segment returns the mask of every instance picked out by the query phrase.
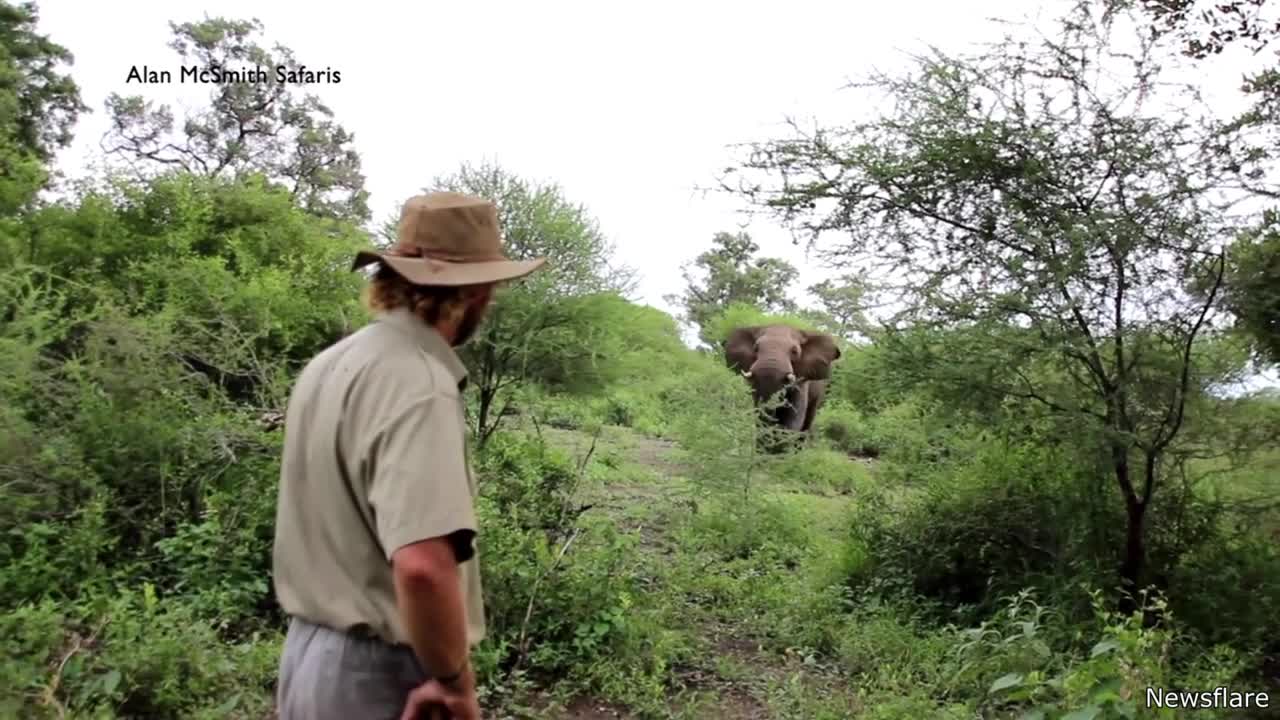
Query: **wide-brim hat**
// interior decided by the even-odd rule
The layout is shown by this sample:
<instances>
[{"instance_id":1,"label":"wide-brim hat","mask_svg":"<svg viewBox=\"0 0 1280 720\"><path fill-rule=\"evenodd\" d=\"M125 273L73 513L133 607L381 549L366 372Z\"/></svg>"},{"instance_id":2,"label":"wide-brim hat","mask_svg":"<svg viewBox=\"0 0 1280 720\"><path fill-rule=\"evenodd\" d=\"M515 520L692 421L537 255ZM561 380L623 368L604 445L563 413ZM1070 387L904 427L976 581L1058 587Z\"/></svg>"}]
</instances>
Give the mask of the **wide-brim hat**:
<instances>
[{"instance_id":1,"label":"wide-brim hat","mask_svg":"<svg viewBox=\"0 0 1280 720\"><path fill-rule=\"evenodd\" d=\"M353 271L376 262L384 263L413 284L431 286L457 286L494 283L519 279L535 271L545 263L546 258L519 260L509 258L504 254L496 206L488 200L460 193L441 191L411 197L402 207L395 245L383 251L367 250L358 252L351 267Z\"/></svg>"}]
</instances>

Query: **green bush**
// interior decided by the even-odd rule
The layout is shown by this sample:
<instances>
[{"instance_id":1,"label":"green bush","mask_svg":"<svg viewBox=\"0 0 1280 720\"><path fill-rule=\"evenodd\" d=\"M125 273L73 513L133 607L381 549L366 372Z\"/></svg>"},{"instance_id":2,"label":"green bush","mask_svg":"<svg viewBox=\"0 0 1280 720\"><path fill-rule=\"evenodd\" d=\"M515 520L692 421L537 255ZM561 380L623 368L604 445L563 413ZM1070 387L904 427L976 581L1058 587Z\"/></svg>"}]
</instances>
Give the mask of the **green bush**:
<instances>
[{"instance_id":1,"label":"green bush","mask_svg":"<svg viewBox=\"0 0 1280 720\"><path fill-rule=\"evenodd\" d=\"M1091 611L1083 620L1038 601L1035 592L1027 590L997 599L992 615L976 624L938 626L918 620L910 608L889 604L860 604L841 625L842 639L836 652L842 666L862 688L864 716L887 719L996 717L1001 718L1092 718L1181 717L1178 711L1147 708L1146 688L1206 688L1247 685L1247 659L1223 646L1205 648L1171 625L1175 617L1159 598L1150 598L1133 614L1123 615L1107 609L1097 591L1086 593ZM1233 717L1230 712L1197 711L1208 717ZM1191 658L1189 662L1176 662L1179 656Z\"/></svg>"},{"instance_id":2,"label":"green bush","mask_svg":"<svg viewBox=\"0 0 1280 720\"><path fill-rule=\"evenodd\" d=\"M842 453L818 447L808 447L796 453L779 458L768 466L770 476L786 486L817 492L833 491L845 494L855 494L868 487L870 476L866 466L857 462L852 462Z\"/></svg>"},{"instance_id":3,"label":"green bush","mask_svg":"<svg viewBox=\"0 0 1280 720\"><path fill-rule=\"evenodd\" d=\"M533 434L507 432L496 434L478 457L477 467L482 489L478 509L481 532L479 542L489 634L477 652L477 672L489 698L517 688L526 675L626 694L641 702L661 695L671 655L682 650L667 628L649 619L642 588L637 584L634 538L620 534L609 521L579 515L576 491L580 479L568 453L550 447ZM649 692L647 697L634 696L639 688Z\"/></svg>"},{"instance_id":4,"label":"green bush","mask_svg":"<svg viewBox=\"0 0 1280 720\"><path fill-rule=\"evenodd\" d=\"M485 496L504 523L522 530L538 530L559 533L572 524L574 495L580 478L567 452L549 445L539 437L524 433L496 433L482 452L477 454L475 469Z\"/></svg>"},{"instance_id":5,"label":"green bush","mask_svg":"<svg viewBox=\"0 0 1280 720\"><path fill-rule=\"evenodd\" d=\"M1280 552L1274 542L1246 531L1233 536L1215 533L1206 538L1169 573L1169 603L1174 613L1194 636L1201 647L1225 645L1247 652L1260 653L1262 657L1280 658L1280 641L1273 629L1280 626Z\"/></svg>"},{"instance_id":6,"label":"green bush","mask_svg":"<svg viewBox=\"0 0 1280 720\"><path fill-rule=\"evenodd\" d=\"M1059 587L1063 578L1092 578L1107 555L1091 544L1091 529L1099 520L1077 494L1080 482L1069 459L1060 452L1025 443L1003 442L991 436L980 436L967 449L967 457L931 474L921 495L893 498L884 493L868 498L853 520L850 542L869 558L850 582L857 592L926 598L948 609L969 608L980 618L991 612L993 600L1028 586Z\"/></svg>"},{"instance_id":7,"label":"green bush","mask_svg":"<svg viewBox=\"0 0 1280 720\"><path fill-rule=\"evenodd\" d=\"M642 389L624 388L620 387L612 390L603 402L602 414L604 423L632 429L644 435L652 437L664 437L669 433L668 412L663 406L661 400L653 393Z\"/></svg>"},{"instance_id":8,"label":"green bush","mask_svg":"<svg viewBox=\"0 0 1280 720\"><path fill-rule=\"evenodd\" d=\"M144 584L140 589L71 606L49 600L21 606L0 616L0 635L5 651L0 655L0 685L16 692L0 694L0 713L7 717L52 718L68 713L76 717L219 718L259 718L268 713L276 674L281 636L274 634L228 642L213 626L200 620L187 605L158 597L153 586Z\"/></svg>"},{"instance_id":9,"label":"green bush","mask_svg":"<svg viewBox=\"0 0 1280 720\"><path fill-rule=\"evenodd\" d=\"M877 458L886 450L881 444L885 438L874 436L871 421L859 410L841 403L830 403L823 406L815 424L817 433L836 449L850 456L856 457Z\"/></svg>"}]
</instances>

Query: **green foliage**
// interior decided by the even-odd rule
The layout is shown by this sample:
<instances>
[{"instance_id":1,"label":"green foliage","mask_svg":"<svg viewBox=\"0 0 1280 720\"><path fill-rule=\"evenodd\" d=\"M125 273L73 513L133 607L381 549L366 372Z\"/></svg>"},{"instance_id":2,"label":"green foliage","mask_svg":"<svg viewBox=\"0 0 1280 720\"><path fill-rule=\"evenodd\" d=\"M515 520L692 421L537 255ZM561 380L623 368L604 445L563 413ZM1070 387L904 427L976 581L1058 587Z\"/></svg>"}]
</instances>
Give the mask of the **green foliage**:
<instances>
[{"instance_id":1,"label":"green foliage","mask_svg":"<svg viewBox=\"0 0 1280 720\"><path fill-rule=\"evenodd\" d=\"M37 31L38 15L34 1L15 4L0 1L0 119L0 148L30 155L40 162L48 162L57 150L71 144L72 128L80 113L89 109L81 101L78 84L68 75L59 72L59 65L72 63L72 55L68 50Z\"/></svg>"},{"instance_id":2,"label":"green foliage","mask_svg":"<svg viewBox=\"0 0 1280 720\"><path fill-rule=\"evenodd\" d=\"M496 481L486 484L486 496L493 505L495 511L508 524L523 530L540 529L557 532L570 523L575 487L580 478L564 450L550 447L539 438L512 434L495 436L495 441L487 445L475 470L481 475L494 477Z\"/></svg>"},{"instance_id":3,"label":"green foliage","mask_svg":"<svg viewBox=\"0 0 1280 720\"><path fill-rule=\"evenodd\" d=\"M1274 543L1250 528L1241 528L1230 532L1214 533L1216 537L1202 539L1170 572L1170 606L1201 647L1225 646L1273 657L1280 651L1280 643L1269 630L1280 618L1280 555Z\"/></svg>"},{"instance_id":4,"label":"green foliage","mask_svg":"<svg viewBox=\"0 0 1280 720\"><path fill-rule=\"evenodd\" d=\"M791 455L775 459L773 466L769 468L771 477L784 485L817 493L859 494L870 486L871 479L865 465L850 462L844 453L820 447L810 447Z\"/></svg>"},{"instance_id":5,"label":"green foliage","mask_svg":"<svg viewBox=\"0 0 1280 720\"><path fill-rule=\"evenodd\" d=\"M1151 708L1147 703L1146 689L1183 687L1204 688L1228 686L1241 668L1238 656L1221 646L1199 657L1195 666L1175 671L1167 659L1177 634L1166 627L1150 627L1150 615L1169 617L1161 600L1150 601L1128 616L1107 610L1098 593L1091 594L1100 638L1085 651L1055 653L1050 641L1063 628L1050 609L1037 604L1030 593L1022 592L1005 598L1003 608L989 621L956 633L954 652L959 669L952 683L970 686L970 693L980 698L976 708L984 714L1020 711L1027 718L1070 717L1125 718L1138 716L1179 717L1179 710Z\"/></svg>"},{"instance_id":6,"label":"green foliage","mask_svg":"<svg viewBox=\"0 0 1280 720\"><path fill-rule=\"evenodd\" d=\"M758 307L765 311L792 311L796 306L788 295L788 287L798 276L798 270L783 259L754 257L760 247L745 233L733 234L722 232L713 237L712 248L698 255L692 263L693 269L687 266L682 269L686 287L682 294L670 296L666 299L684 311L684 320L697 328L701 342L714 347L716 334L709 330L709 324L728 307L737 304ZM694 275L694 268L706 277L699 278Z\"/></svg>"},{"instance_id":7,"label":"green foliage","mask_svg":"<svg viewBox=\"0 0 1280 720\"><path fill-rule=\"evenodd\" d=\"M0 662L0 685L16 692L0 694L0 714L26 718L85 717L226 718L255 718L271 710L270 693L278 663L279 642L253 636L229 643L181 603L166 602L149 583L139 588L104 596L97 603L69 605L48 600L23 606L0 616L0 637L4 637L7 651Z\"/></svg>"},{"instance_id":8,"label":"green foliage","mask_svg":"<svg viewBox=\"0 0 1280 720\"><path fill-rule=\"evenodd\" d=\"M899 599L917 597L936 603L943 613L966 607L981 616L991 612L994 599L1028 586L1056 587L1055 577L1094 578L1110 535L1093 537L1099 526L1095 515L1107 507L1078 490L1080 483L1061 451L980 434L970 439L962 460L945 464L924 462L922 458L910 458L908 467L924 484L922 492L905 498L888 496L868 497L851 526L850 543L866 552L869 559L850 580L855 590Z\"/></svg>"},{"instance_id":9,"label":"green foliage","mask_svg":"<svg viewBox=\"0 0 1280 720\"><path fill-rule=\"evenodd\" d=\"M647 620L643 592L636 582L632 539L620 534L606 522L586 517L574 504L582 473L564 452L551 448L537 436L503 432L484 448L477 466L483 486L479 515L484 530L483 557L489 635L476 652L483 659L477 674L491 696L509 693L529 676L588 686L610 682L619 672L649 688L661 688L660 679L668 664L667 632ZM625 659L644 656L649 659L639 666Z\"/></svg>"},{"instance_id":10,"label":"green foliage","mask_svg":"<svg viewBox=\"0 0 1280 720\"><path fill-rule=\"evenodd\" d=\"M10 239L21 236L23 229L17 215L30 207L51 175L45 165L59 149L68 146L72 139L71 129L80 112L87 110L81 100L78 86L70 76L62 73L59 66L72 61L71 53L36 30L38 15L34 3L13 4L0 1L0 267L4 267Z\"/></svg>"},{"instance_id":11,"label":"green foliage","mask_svg":"<svg viewBox=\"0 0 1280 720\"><path fill-rule=\"evenodd\" d=\"M876 457L882 452L884 447L874 435L867 417L860 411L845 404L827 401L822 410L822 421L817 431L832 447L852 457Z\"/></svg>"},{"instance_id":12,"label":"green foliage","mask_svg":"<svg viewBox=\"0 0 1280 720\"><path fill-rule=\"evenodd\" d=\"M724 306L720 312L707 321L704 331L706 341L714 351L722 348L724 341L732 330L739 327L769 324L782 324L801 329L812 331L818 330L813 320L799 313L777 312L770 312L755 305L736 302Z\"/></svg>"},{"instance_id":13,"label":"green foliage","mask_svg":"<svg viewBox=\"0 0 1280 720\"><path fill-rule=\"evenodd\" d=\"M684 377L672 390L678 404L672 416L672 431L683 452L690 460L690 478L704 495L716 496L729 491L745 500L751 498L751 486L760 479L758 471L763 459L755 452L756 434L758 430L750 393L745 391L741 379L725 369L721 363L719 367L707 367L701 373Z\"/></svg>"},{"instance_id":14,"label":"green foliage","mask_svg":"<svg viewBox=\"0 0 1280 720\"><path fill-rule=\"evenodd\" d=\"M351 226L310 216L295 205L286 191L269 188L258 177L229 182L184 175L160 176L143 184L118 182L40 211L29 221L31 236L23 262L38 267L71 295L75 304L67 311L84 313L106 299L130 313L162 318L188 349L188 362L220 383L254 391L279 380L266 367L279 356L296 364L360 323L362 313L358 304L359 277L341 271L365 239Z\"/></svg>"},{"instance_id":15,"label":"green foliage","mask_svg":"<svg viewBox=\"0 0 1280 720\"><path fill-rule=\"evenodd\" d=\"M822 281L808 288L817 300L820 310L816 318L821 329L841 339L849 340L856 336L873 337L876 333L865 313L865 297L868 290L865 279L856 274L846 274L836 278Z\"/></svg>"},{"instance_id":16,"label":"green foliage","mask_svg":"<svg viewBox=\"0 0 1280 720\"><path fill-rule=\"evenodd\" d=\"M1280 234L1280 214L1273 212L1265 213L1262 227L1239 238L1230 248L1230 268L1225 283L1224 298L1226 304L1235 316L1241 329L1251 337L1264 361L1274 365L1280 365L1280 289Z\"/></svg>"}]
</instances>

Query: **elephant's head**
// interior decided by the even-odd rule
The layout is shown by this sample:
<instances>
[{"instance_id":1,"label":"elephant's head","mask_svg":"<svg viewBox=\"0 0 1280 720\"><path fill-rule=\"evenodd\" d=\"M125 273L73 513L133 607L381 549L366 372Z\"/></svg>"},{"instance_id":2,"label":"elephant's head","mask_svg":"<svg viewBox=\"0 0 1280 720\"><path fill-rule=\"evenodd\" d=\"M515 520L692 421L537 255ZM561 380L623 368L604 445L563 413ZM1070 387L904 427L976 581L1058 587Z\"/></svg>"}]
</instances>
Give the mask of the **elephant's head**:
<instances>
[{"instance_id":1,"label":"elephant's head","mask_svg":"<svg viewBox=\"0 0 1280 720\"><path fill-rule=\"evenodd\" d=\"M764 401L788 385L809 380L825 380L830 378L832 364L842 355L833 337L827 334L801 330L784 325L775 324L762 326L741 327L732 331L726 339L725 352L727 364L740 372L752 385L757 401Z\"/></svg>"}]
</instances>

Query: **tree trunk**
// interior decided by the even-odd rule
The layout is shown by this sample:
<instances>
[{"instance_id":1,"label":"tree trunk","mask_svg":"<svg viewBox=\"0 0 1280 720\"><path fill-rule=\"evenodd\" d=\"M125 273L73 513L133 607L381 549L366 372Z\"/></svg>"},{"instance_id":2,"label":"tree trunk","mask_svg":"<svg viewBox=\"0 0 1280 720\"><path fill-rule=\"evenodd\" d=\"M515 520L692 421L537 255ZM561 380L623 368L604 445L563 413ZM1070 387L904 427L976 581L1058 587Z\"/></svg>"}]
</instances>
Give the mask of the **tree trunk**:
<instances>
[{"instance_id":1,"label":"tree trunk","mask_svg":"<svg viewBox=\"0 0 1280 720\"><path fill-rule=\"evenodd\" d=\"M1121 577L1123 594L1120 605L1122 612L1131 613L1138 608L1138 592L1142 586L1142 581L1146 568L1145 527L1145 514L1147 507L1146 503L1134 499L1126 501L1127 517L1127 535L1124 559L1121 569Z\"/></svg>"},{"instance_id":2,"label":"tree trunk","mask_svg":"<svg viewBox=\"0 0 1280 720\"><path fill-rule=\"evenodd\" d=\"M488 430L488 419L495 393L488 388L481 388L479 395L479 404L477 422L477 447L482 448L487 441L489 433Z\"/></svg>"},{"instance_id":3,"label":"tree trunk","mask_svg":"<svg viewBox=\"0 0 1280 720\"><path fill-rule=\"evenodd\" d=\"M1114 444L1112 449L1115 475L1125 501L1127 517L1126 541L1120 575L1122 596L1119 603L1121 611L1127 614L1137 609L1137 592L1140 587L1146 564L1145 531L1145 520L1146 504L1143 498L1139 497L1133 485L1129 467L1128 448Z\"/></svg>"}]
</instances>

